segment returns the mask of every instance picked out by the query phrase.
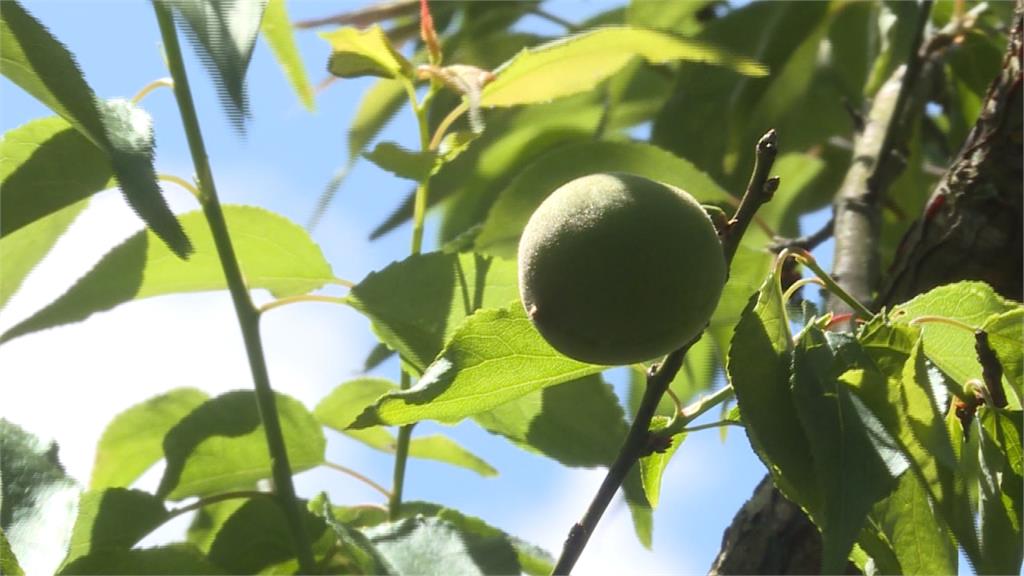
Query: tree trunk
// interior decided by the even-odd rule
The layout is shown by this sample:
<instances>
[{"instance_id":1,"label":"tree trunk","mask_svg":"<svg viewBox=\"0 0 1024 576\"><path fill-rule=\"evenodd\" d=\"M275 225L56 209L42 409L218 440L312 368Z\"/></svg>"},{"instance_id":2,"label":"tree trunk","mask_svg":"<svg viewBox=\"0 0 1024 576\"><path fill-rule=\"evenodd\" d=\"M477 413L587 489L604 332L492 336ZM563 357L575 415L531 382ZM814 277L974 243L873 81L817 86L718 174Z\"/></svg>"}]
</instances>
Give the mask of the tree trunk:
<instances>
[{"instance_id":1,"label":"tree trunk","mask_svg":"<svg viewBox=\"0 0 1024 576\"><path fill-rule=\"evenodd\" d=\"M891 306L940 285L963 280L984 280L1006 297L1021 301L1024 254L1022 199L1024 195L1024 168L1022 139L1022 1L1018 0L1008 47L999 76L990 85L979 119L924 209L923 213L907 234L877 296L875 306ZM720 553L711 568L710 574L789 574L820 572L821 535L799 508L784 498L766 475L725 532ZM836 220L836 237L844 234ZM871 277L866 269L861 276Z\"/></svg>"}]
</instances>

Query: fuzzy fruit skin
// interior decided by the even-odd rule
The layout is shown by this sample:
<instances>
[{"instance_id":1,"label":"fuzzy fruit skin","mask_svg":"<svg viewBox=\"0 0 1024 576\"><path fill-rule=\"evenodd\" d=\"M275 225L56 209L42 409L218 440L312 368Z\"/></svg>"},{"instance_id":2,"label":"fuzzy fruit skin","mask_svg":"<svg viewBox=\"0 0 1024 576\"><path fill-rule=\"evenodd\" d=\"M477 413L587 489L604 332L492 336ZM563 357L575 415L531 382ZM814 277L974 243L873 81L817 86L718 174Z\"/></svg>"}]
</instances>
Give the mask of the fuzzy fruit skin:
<instances>
[{"instance_id":1,"label":"fuzzy fruit skin","mask_svg":"<svg viewBox=\"0 0 1024 576\"><path fill-rule=\"evenodd\" d=\"M612 173L583 176L556 189L533 213L521 237L518 254L520 296L527 313L542 336L562 354L584 362L607 365L633 364L667 354L691 340L703 330L718 303L727 275L723 249L710 218L694 198L682 190L632 174Z\"/></svg>"}]
</instances>

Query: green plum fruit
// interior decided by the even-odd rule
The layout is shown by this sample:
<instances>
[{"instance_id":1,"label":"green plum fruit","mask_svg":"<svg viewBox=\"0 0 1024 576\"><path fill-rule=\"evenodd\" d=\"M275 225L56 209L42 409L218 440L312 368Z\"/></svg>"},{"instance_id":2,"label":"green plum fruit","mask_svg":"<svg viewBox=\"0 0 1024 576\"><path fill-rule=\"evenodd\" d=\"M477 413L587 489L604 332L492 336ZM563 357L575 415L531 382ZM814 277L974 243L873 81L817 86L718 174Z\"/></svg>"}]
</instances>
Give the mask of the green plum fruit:
<instances>
[{"instance_id":1,"label":"green plum fruit","mask_svg":"<svg viewBox=\"0 0 1024 576\"><path fill-rule=\"evenodd\" d=\"M667 354L696 337L706 326L718 302L728 273L721 242L709 216L695 199L683 190L633 174L601 172L572 180L551 193L531 216L520 240L518 254L520 298L530 318L543 337L562 354L584 362L607 365L633 364Z\"/></svg>"}]
</instances>

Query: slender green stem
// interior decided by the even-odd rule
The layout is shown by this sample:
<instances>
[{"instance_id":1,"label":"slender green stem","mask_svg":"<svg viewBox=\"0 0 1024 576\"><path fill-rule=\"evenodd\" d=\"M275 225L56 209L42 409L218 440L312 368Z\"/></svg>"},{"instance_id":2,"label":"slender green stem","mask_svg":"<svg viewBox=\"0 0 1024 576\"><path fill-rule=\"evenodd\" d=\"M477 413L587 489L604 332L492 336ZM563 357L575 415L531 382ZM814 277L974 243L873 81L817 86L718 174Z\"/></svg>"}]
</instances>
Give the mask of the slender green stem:
<instances>
[{"instance_id":1,"label":"slender green stem","mask_svg":"<svg viewBox=\"0 0 1024 576\"><path fill-rule=\"evenodd\" d=\"M347 475L362 482L383 495L390 500L392 495L390 491L368 477L360 473L355 470L339 464L330 461L326 461L322 464L327 467Z\"/></svg>"},{"instance_id":2,"label":"slender green stem","mask_svg":"<svg viewBox=\"0 0 1024 576\"><path fill-rule=\"evenodd\" d=\"M830 274L820 267L815 259L809 252L798 249L786 249L779 255L780 261L791 255L800 263L810 268L821 281L826 289L845 303L858 315L866 319L872 318L873 314L867 307L851 295L838 284L835 281Z\"/></svg>"},{"instance_id":3,"label":"slender green stem","mask_svg":"<svg viewBox=\"0 0 1024 576\"><path fill-rule=\"evenodd\" d=\"M685 428L681 431L687 433L709 429L720 428L726 426L731 426L744 427L744 423L734 420L721 420L714 422Z\"/></svg>"},{"instance_id":4,"label":"slender green stem","mask_svg":"<svg viewBox=\"0 0 1024 576\"><path fill-rule=\"evenodd\" d=\"M143 87L136 95L132 97L131 102L137 104L150 93L155 90L162 87L173 88L173 81L169 78L161 78L150 83Z\"/></svg>"},{"instance_id":5,"label":"slender green stem","mask_svg":"<svg viewBox=\"0 0 1024 576\"><path fill-rule=\"evenodd\" d=\"M410 425L400 426L396 443L395 462L393 477L393 486L389 500L389 516L392 521L399 519L404 486L404 480L412 432L414 425ZM404 372L401 376L405 377L407 376Z\"/></svg>"},{"instance_id":6,"label":"slender green stem","mask_svg":"<svg viewBox=\"0 0 1024 576\"><path fill-rule=\"evenodd\" d=\"M304 302L319 302L345 305L348 301L344 298L319 295L307 295L309 294L286 297L270 302L259 307L258 312L261 314L273 309L290 304Z\"/></svg>"},{"instance_id":7,"label":"slender green stem","mask_svg":"<svg viewBox=\"0 0 1024 576\"><path fill-rule=\"evenodd\" d=\"M169 174L158 174L158 180L173 183L183 188L189 192L198 200L202 200L202 196L198 188L186 180L177 176Z\"/></svg>"},{"instance_id":8,"label":"slender green stem","mask_svg":"<svg viewBox=\"0 0 1024 576\"><path fill-rule=\"evenodd\" d=\"M223 501L234 499L249 499L261 497L274 497L273 493L269 492L250 490L235 491L217 494L202 498L192 503L169 511L164 523L180 515Z\"/></svg>"},{"instance_id":9,"label":"slender green stem","mask_svg":"<svg viewBox=\"0 0 1024 576\"><path fill-rule=\"evenodd\" d=\"M822 287L825 287L825 283L815 276L816 277L803 278L795 282L787 289L783 295L783 302L787 303L799 289L811 284L815 284Z\"/></svg>"},{"instance_id":10,"label":"slender green stem","mask_svg":"<svg viewBox=\"0 0 1024 576\"><path fill-rule=\"evenodd\" d=\"M259 329L259 312L252 302L238 263L218 198L190 88L172 16L168 8L160 2L153 2L174 84L174 90L196 172L200 199L232 298L243 337L254 383L258 408L264 428L272 463L272 473L277 497L288 523L300 569L305 574L315 570L315 564L309 539L302 520L300 503L295 493L290 466L275 402L275 396L270 384Z\"/></svg>"}]
</instances>

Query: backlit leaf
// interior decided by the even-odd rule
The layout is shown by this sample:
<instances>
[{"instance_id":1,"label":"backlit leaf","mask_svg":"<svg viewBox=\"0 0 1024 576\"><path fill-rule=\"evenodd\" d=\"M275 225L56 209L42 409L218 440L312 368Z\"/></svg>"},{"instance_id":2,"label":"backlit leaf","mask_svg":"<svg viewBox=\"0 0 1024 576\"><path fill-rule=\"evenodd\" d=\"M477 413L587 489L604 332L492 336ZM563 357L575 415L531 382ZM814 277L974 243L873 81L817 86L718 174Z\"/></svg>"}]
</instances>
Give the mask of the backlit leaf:
<instances>
[{"instance_id":1,"label":"backlit leaf","mask_svg":"<svg viewBox=\"0 0 1024 576\"><path fill-rule=\"evenodd\" d=\"M667 449L661 452L655 452L640 459L638 464L644 491L651 508L655 508L658 504L660 498L661 480L666 466L686 437L686 432L671 437L671 443ZM662 430L670 423L670 419L663 416L655 416L651 423L650 431L655 432Z\"/></svg>"},{"instance_id":2,"label":"backlit leaf","mask_svg":"<svg viewBox=\"0 0 1024 576\"><path fill-rule=\"evenodd\" d=\"M985 564L984 569L991 573L1019 574L1024 556L1024 541L1022 537L1022 525L1024 521L1024 482L1021 471L1021 438L1022 428L1020 411L1007 411L984 408L981 415L982 430L981 445L982 473L980 477L980 497L982 548Z\"/></svg>"},{"instance_id":3,"label":"backlit leaf","mask_svg":"<svg viewBox=\"0 0 1024 576\"><path fill-rule=\"evenodd\" d=\"M186 258L192 249L191 244L164 200L153 167L154 142L150 117L145 111L123 100L105 102L99 101L86 83L71 53L16 1L5 2L0 13L0 49L3 75L67 120L106 154L128 203L155 233L180 257Z\"/></svg>"},{"instance_id":4,"label":"backlit leaf","mask_svg":"<svg viewBox=\"0 0 1024 576\"><path fill-rule=\"evenodd\" d=\"M403 362L420 374L434 359L452 334L466 316L481 308L505 305L518 295L515 262L488 258L473 254L451 254L435 252L410 257L369 275L350 291L347 302L371 319L373 329L380 340L399 353Z\"/></svg>"},{"instance_id":5,"label":"backlit leaf","mask_svg":"<svg viewBox=\"0 0 1024 576\"><path fill-rule=\"evenodd\" d=\"M1021 310L1021 305L1002 298L988 285L982 282L966 281L938 287L907 302L894 307L891 316L895 322L907 323L923 316L939 316L953 319L976 328L982 327L991 316ZM981 368L974 351L974 336L970 331L946 324L929 322L921 325L925 352L930 360L962 386L970 379L981 377ZM1022 329L1020 323L1000 321L990 333L990 339L1021 342ZM1012 367L1006 371L1009 378L1014 372ZM1014 373L1021 374L1018 367Z\"/></svg>"},{"instance_id":6,"label":"backlit leaf","mask_svg":"<svg viewBox=\"0 0 1024 576\"><path fill-rule=\"evenodd\" d=\"M735 390L738 404L747 435L754 449L768 468L776 485L790 498L810 510L821 510L821 494L815 475L811 447L799 420L798 411L790 392L790 370L792 359L792 342L778 277L773 271L767 278L758 293L751 298L735 329L727 360L728 377Z\"/></svg>"},{"instance_id":7,"label":"backlit leaf","mask_svg":"<svg viewBox=\"0 0 1024 576\"><path fill-rule=\"evenodd\" d=\"M328 69L332 74L345 78L351 78L370 75L386 78L414 78L414 71L410 62L395 49L380 26L376 24L363 30L351 27L344 27L330 33L324 33L320 36L329 42L333 51L328 64Z\"/></svg>"},{"instance_id":8,"label":"backlit leaf","mask_svg":"<svg viewBox=\"0 0 1024 576\"><path fill-rule=\"evenodd\" d=\"M371 151L364 154L366 158L382 169L390 172L399 177L419 182L424 181L431 173L437 162L437 155L431 152L416 152L407 150L392 142L384 142L379 144Z\"/></svg>"},{"instance_id":9,"label":"backlit leaf","mask_svg":"<svg viewBox=\"0 0 1024 576\"><path fill-rule=\"evenodd\" d=\"M146 492L119 488L85 492L80 497L77 516L72 534L67 556L64 561L66 565L81 557L105 552L129 550L150 532L169 518L162 500Z\"/></svg>"},{"instance_id":10,"label":"backlit leaf","mask_svg":"<svg viewBox=\"0 0 1024 576\"><path fill-rule=\"evenodd\" d=\"M590 90L603 80L615 73L634 57L641 57L652 63L664 63L679 60L699 61L727 67L739 73L754 76L764 76L767 69L754 61L705 44L642 28L606 27L585 32L533 48L525 50L495 70L496 79L484 88L481 104L486 107L503 107L542 102Z\"/></svg>"},{"instance_id":11,"label":"backlit leaf","mask_svg":"<svg viewBox=\"0 0 1024 576\"><path fill-rule=\"evenodd\" d=\"M429 419L445 422L456 422L468 416L484 412L532 392L602 371L605 367L583 363L564 356L553 349L535 329L520 304L516 302L509 307L498 309L484 309L467 318L455 332L446 346L428 368L415 386L409 390L388 394L360 416L355 424L357 428L381 424L399 425Z\"/></svg>"},{"instance_id":12,"label":"backlit leaf","mask_svg":"<svg viewBox=\"0 0 1024 576\"><path fill-rule=\"evenodd\" d=\"M184 417L208 399L208 394L194 388L177 388L133 406L115 416L107 426L98 444L89 489L96 491L106 488L130 486L144 472L163 457L163 440L166 433Z\"/></svg>"},{"instance_id":13,"label":"backlit leaf","mask_svg":"<svg viewBox=\"0 0 1024 576\"><path fill-rule=\"evenodd\" d=\"M392 454L396 452L397 440L385 427L376 427L353 430L347 429L363 411L386 393L398 390L398 386L387 380L375 378L360 378L340 385L319 403L313 414L324 425L349 436L373 448ZM485 461L467 450L450 438L439 434L411 438L408 456L437 461L469 469L483 476L494 476L498 472Z\"/></svg>"},{"instance_id":14,"label":"backlit leaf","mask_svg":"<svg viewBox=\"0 0 1024 576\"><path fill-rule=\"evenodd\" d=\"M43 329L83 320L94 314L133 300L172 293L217 290L227 287L214 243L204 216L200 211L181 216L181 222L195 242L196 252L187 262L179 260L147 230L136 233L106 254L95 267L58 299L0 336L0 342ZM279 297L306 293L334 280L334 276L318 246L314 244L305 230L276 214L259 208L240 206L223 206L224 213L237 257L249 288L264 288Z\"/></svg>"},{"instance_id":15,"label":"backlit leaf","mask_svg":"<svg viewBox=\"0 0 1024 576\"><path fill-rule=\"evenodd\" d=\"M246 87L246 73L260 28L260 24L268 0L158 0L174 9L187 26L186 33L214 80L229 117L240 131L244 126L244 120L250 115Z\"/></svg>"},{"instance_id":16,"label":"backlit leaf","mask_svg":"<svg viewBox=\"0 0 1024 576\"><path fill-rule=\"evenodd\" d=\"M567 466L582 467L609 466L614 459L625 437L628 428L623 411L612 389L597 375L590 375L567 383L538 390L473 416L475 422L490 432L503 436L526 450L540 453Z\"/></svg>"},{"instance_id":17,"label":"backlit leaf","mask_svg":"<svg viewBox=\"0 0 1024 576\"><path fill-rule=\"evenodd\" d=\"M202 496L230 490L247 488L257 481L271 477L271 459L254 392L240 390L221 395L202 404L184 418L166 434L163 445L167 465L156 494L172 500L180 500L190 496ZM277 409L292 471L296 473L317 466L323 462L326 444L322 428L300 402L282 394L277 394Z\"/></svg>"},{"instance_id":18,"label":"backlit leaf","mask_svg":"<svg viewBox=\"0 0 1024 576\"><path fill-rule=\"evenodd\" d=\"M25 576L3 530L0 528L0 572L13 576Z\"/></svg>"},{"instance_id":19,"label":"backlit leaf","mask_svg":"<svg viewBox=\"0 0 1024 576\"><path fill-rule=\"evenodd\" d=\"M24 280L47 254L71 224L88 204L88 201L81 201L64 208L25 227L12 234L6 235L0 238L0 309L4 308L8 301L19 288Z\"/></svg>"},{"instance_id":20,"label":"backlit leaf","mask_svg":"<svg viewBox=\"0 0 1024 576\"><path fill-rule=\"evenodd\" d=\"M232 574L254 574L267 570L273 573L294 573L294 569L289 572L276 569L279 565L293 561L296 556L292 536L287 518L278 499L271 497L250 498L228 518L218 532L210 548L209 559ZM324 522L304 508L299 511L309 540L316 542L326 530Z\"/></svg>"},{"instance_id":21,"label":"backlit leaf","mask_svg":"<svg viewBox=\"0 0 1024 576\"><path fill-rule=\"evenodd\" d=\"M868 438L871 432L861 419L850 392L837 378L843 366L837 364L824 332L812 325L803 332L794 350L792 384L792 396L812 454L815 475L822 495L822 508L811 513L822 532L823 550L821 572L838 573L843 571L852 547L873 504L887 494L894 486L894 478Z\"/></svg>"},{"instance_id":22,"label":"backlit leaf","mask_svg":"<svg viewBox=\"0 0 1024 576\"><path fill-rule=\"evenodd\" d=\"M512 574L521 572L516 551L503 533L474 518L467 517L450 510L444 510L434 517L415 516L392 523L365 529L365 533L376 548L398 574Z\"/></svg>"},{"instance_id":23,"label":"backlit leaf","mask_svg":"<svg viewBox=\"0 0 1024 576\"><path fill-rule=\"evenodd\" d=\"M65 472L59 461L56 443L45 443L16 425L4 419L0 419L0 526L22 570L29 574L53 574L64 554L71 534L80 489Z\"/></svg>"},{"instance_id":24,"label":"backlit leaf","mask_svg":"<svg viewBox=\"0 0 1024 576\"><path fill-rule=\"evenodd\" d=\"M31 121L5 133L0 141L0 195L4 208L0 215L0 234L5 238L25 226L89 197L94 193L109 187L113 172L107 155L61 117L48 117Z\"/></svg>"},{"instance_id":25,"label":"backlit leaf","mask_svg":"<svg viewBox=\"0 0 1024 576\"><path fill-rule=\"evenodd\" d=\"M157 576L171 574L224 574L223 569L213 564L194 545L181 543L158 547L126 550L122 549L103 550L80 558L63 568L60 574L116 574L149 575Z\"/></svg>"},{"instance_id":26,"label":"backlit leaf","mask_svg":"<svg viewBox=\"0 0 1024 576\"><path fill-rule=\"evenodd\" d=\"M287 11L286 0L268 0L260 26L263 36L303 105L308 110L312 112L315 108L314 95L305 68L294 39L294 31Z\"/></svg>"}]
</instances>

